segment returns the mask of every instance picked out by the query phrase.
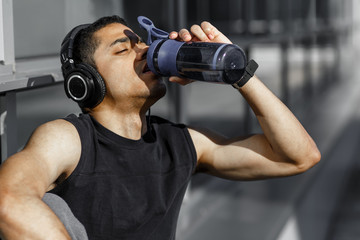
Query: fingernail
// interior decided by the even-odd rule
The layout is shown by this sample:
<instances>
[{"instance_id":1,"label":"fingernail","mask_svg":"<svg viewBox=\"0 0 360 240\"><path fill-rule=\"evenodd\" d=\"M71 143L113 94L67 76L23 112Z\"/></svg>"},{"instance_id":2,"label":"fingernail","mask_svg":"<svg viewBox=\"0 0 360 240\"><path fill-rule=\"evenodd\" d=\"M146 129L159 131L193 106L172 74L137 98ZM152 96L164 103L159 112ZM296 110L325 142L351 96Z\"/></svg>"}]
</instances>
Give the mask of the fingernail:
<instances>
[{"instance_id":1,"label":"fingernail","mask_svg":"<svg viewBox=\"0 0 360 240\"><path fill-rule=\"evenodd\" d=\"M208 34L208 38L211 40L215 39L214 38L214 35L212 34Z\"/></svg>"}]
</instances>

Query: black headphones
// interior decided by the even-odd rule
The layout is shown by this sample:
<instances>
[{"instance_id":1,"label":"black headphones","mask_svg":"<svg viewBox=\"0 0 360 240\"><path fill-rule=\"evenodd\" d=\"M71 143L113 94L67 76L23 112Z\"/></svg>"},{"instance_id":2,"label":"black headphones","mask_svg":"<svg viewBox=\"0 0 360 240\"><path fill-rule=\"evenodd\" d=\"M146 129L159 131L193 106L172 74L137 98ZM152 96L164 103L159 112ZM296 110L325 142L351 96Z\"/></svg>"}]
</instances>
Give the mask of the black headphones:
<instances>
[{"instance_id":1,"label":"black headphones","mask_svg":"<svg viewBox=\"0 0 360 240\"><path fill-rule=\"evenodd\" d=\"M106 90L105 82L101 76L95 68L88 64L84 63L75 63L73 56L73 49L76 36L78 35L80 31L88 27L91 24L84 24L76 27L71 30L65 37L61 45L61 53L60 58L62 66L61 68L64 78L64 85L65 91L67 96L77 102L81 108L92 108L96 106L101 103L105 96Z\"/></svg>"}]
</instances>

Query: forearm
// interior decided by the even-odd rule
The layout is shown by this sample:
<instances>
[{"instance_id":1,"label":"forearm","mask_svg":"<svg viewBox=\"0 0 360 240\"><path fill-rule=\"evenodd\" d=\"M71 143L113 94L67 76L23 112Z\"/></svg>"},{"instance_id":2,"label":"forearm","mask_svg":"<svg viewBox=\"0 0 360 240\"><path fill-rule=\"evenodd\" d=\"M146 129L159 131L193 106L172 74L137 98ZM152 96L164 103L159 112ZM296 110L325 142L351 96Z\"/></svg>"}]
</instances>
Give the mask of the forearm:
<instances>
[{"instance_id":1,"label":"forearm","mask_svg":"<svg viewBox=\"0 0 360 240\"><path fill-rule=\"evenodd\" d=\"M300 165L305 164L309 164L313 165L312 161L319 158L319 154L316 145L301 124L288 108L255 76L239 90L254 112L265 135L274 152L283 159L290 161Z\"/></svg>"},{"instance_id":2,"label":"forearm","mask_svg":"<svg viewBox=\"0 0 360 240\"><path fill-rule=\"evenodd\" d=\"M71 239L63 224L53 212L41 199L31 196L10 196L9 193L7 197L2 197L0 209L0 234L3 240L22 239Z\"/></svg>"}]
</instances>

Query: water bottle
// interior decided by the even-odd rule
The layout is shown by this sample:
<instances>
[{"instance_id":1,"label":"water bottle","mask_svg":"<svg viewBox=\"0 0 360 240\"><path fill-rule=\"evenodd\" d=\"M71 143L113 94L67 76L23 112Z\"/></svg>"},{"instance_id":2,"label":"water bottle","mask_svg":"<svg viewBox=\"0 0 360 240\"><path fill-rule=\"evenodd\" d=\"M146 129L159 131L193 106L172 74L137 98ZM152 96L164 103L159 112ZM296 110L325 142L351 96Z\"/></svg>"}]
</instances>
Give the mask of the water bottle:
<instances>
[{"instance_id":1,"label":"water bottle","mask_svg":"<svg viewBox=\"0 0 360 240\"><path fill-rule=\"evenodd\" d=\"M203 42L183 42L172 40L157 40L151 45L147 56L148 67L156 74L164 76L178 76L191 79L210 82L233 84L243 76L246 65L246 57L243 51L238 46L231 44L227 44Z\"/></svg>"},{"instance_id":2,"label":"water bottle","mask_svg":"<svg viewBox=\"0 0 360 240\"><path fill-rule=\"evenodd\" d=\"M149 18L142 17L138 17L139 25L148 31L148 35L147 44L150 46L147 54L147 63L151 71L157 75L166 76L177 76L201 81L232 84L238 81L244 74L247 62L245 53L241 48L233 44L229 44L205 42L185 42L168 39L168 33L155 27Z\"/></svg>"}]
</instances>

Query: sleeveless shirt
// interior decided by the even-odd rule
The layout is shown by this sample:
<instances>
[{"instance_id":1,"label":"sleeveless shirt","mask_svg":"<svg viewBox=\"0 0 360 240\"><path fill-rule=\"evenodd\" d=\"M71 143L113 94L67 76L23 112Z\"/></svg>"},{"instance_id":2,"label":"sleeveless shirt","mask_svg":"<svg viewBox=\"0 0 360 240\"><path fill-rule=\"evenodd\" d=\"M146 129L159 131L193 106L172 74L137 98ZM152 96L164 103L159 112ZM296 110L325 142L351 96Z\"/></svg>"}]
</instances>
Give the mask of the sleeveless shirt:
<instances>
[{"instance_id":1,"label":"sleeveless shirt","mask_svg":"<svg viewBox=\"0 0 360 240\"><path fill-rule=\"evenodd\" d=\"M50 192L58 195L64 199L80 222L85 226L89 239L105 240L110 239L149 239L164 240L175 239L177 220L184 195L188 184L196 165L196 152L190 135L186 126L172 123L159 117L151 116L150 126L146 134L139 140L133 140L122 137L104 127L88 114L82 114L78 117L72 114L64 118L76 127L80 137L82 150L79 163L71 175Z\"/></svg>"}]
</instances>

